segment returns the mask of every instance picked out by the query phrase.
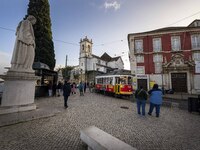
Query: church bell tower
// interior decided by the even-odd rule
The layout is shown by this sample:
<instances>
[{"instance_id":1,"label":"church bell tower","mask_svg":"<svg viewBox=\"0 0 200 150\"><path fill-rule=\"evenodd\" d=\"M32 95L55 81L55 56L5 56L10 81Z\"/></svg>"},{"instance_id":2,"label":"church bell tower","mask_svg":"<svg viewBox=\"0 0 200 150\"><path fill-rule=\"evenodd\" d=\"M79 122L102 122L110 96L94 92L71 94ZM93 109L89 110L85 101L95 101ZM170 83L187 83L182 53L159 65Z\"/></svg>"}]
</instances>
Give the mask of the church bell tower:
<instances>
[{"instance_id":1,"label":"church bell tower","mask_svg":"<svg viewBox=\"0 0 200 150\"><path fill-rule=\"evenodd\" d=\"M92 44L92 38L90 41L87 37L87 35L85 38L80 40L80 58L87 57L91 56L92 54L92 46L93 42Z\"/></svg>"},{"instance_id":2,"label":"church bell tower","mask_svg":"<svg viewBox=\"0 0 200 150\"><path fill-rule=\"evenodd\" d=\"M90 62L90 58L92 58L92 38L90 41L87 37L87 35L84 39L80 39L80 47L79 62L79 67L82 71L83 74L87 74L85 73L87 72L89 68L88 69Z\"/></svg>"}]
</instances>

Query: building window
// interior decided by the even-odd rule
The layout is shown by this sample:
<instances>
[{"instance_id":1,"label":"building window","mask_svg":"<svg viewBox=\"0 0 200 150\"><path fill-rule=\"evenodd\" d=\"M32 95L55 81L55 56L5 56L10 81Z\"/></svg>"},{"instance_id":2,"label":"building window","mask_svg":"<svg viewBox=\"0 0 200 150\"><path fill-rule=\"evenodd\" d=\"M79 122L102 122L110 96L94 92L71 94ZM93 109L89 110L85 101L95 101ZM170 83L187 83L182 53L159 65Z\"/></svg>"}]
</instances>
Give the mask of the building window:
<instances>
[{"instance_id":1,"label":"building window","mask_svg":"<svg viewBox=\"0 0 200 150\"><path fill-rule=\"evenodd\" d=\"M82 51L84 51L84 45L82 45Z\"/></svg>"},{"instance_id":2,"label":"building window","mask_svg":"<svg viewBox=\"0 0 200 150\"><path fill-rule=\"evenodd\" d=\"M136 69L137 74L145 74L145 70L144 66L137 66L137 71Z\"/></svg>"},{"instance_id":3,"label":"building window","mask_svg":"<svg viewBox=\"0 0 200 150\"><path fill-rule=\"evenodd\" d=\"M196 35L192 35L191 38L192 45L192 49L200 49L200 34L194 34Z\"/></svg>"},{"instance_id":4,"label":"building window","mask_svg":"<svg viewBox=\"0 0 200 150\"><path fill-rule=\"evenodd\" d=\"M91 48L90 45L88 45L88 51L89 53Z\"/></svg>"},{"instance_id":5,"label":"building window","mask_svg":"<svg viewBox=\"0 0 200 150\"><path fill-rule=\"evenodd\" d=\"M199 20L194 22L194 27L199 27L200 25L200 21Z\"/></svg>"},{"instance_id":6,"label":"building window","mask_svg":"<svg viewBox=\"0 0 200 150\"><path fill-rule=\"evenodd\" d=\"M155 73L161 73L162 71L162 63L158 62L156 62L155 64L154 62L155 68Z\"/></svg>"},{"instance_id":7,"label":"building window","mask_svg":"<svg viewBox=\"0 0 200 150\"><path fill-rule=\"evenodd\" d=\"M162 51L161 40L161 38L154 38L153 41L153 50L154 52L158 52Z\"/></svg>"},{"instance_id":8,"label":"building window","mask_svg":"<svg viewBox=\"0 0 200 150\"><path fill-rule=\"evenodd\" d=\"M81 63L81 66L83 66L83 63Z\"/></svg>"},{"instance_id":9,"label":"building window","mask_svg":"<svg viewBox=\"0 0 200 150\"><path fill-rule=\"evenodd\" d=\"M181 49L180 36L172 36L171 39L171 43L172 51L179 51Z\"/></svg>"},{"instance_id":10,"label":"building window","mask_svg":"<svg viewBox=\"0 0 200 150\"><path fill-rule=\"evenodd\" d=\"M135 49L136 53L140 53L143 52L143 40L135 40Z\"/></svg>"},{"instance_id":11,"label":"building window","mask_svg":"<svg viewBox=\"0 0 200 150\"><path fill-rule=\"evenodd\" d=\"M200 61L200 52L197 52L193 53L193 60L198 61Z\"/></svg>"},{"instance_id":12,"label":"building window","mask_svg":"<svg viewBox=\"0 0 200 150\"><path fill-rule=\"evenodd\" d=\"M101 62L102 61L98 60L98 64L101 64Z\"/></svg>"},{"instance_id":13,"label":"building window","mask_svg":"<svg viewBox=\"0 0 200 150\"><path fill-rule=\"evenodd\" d=\"M130 51L133 51L134 54L134 39L131 39L130 46Z\"/></svg>"},{"instance_id":14,"label":"building window","mask_svg":"<svg viewBox=\"0 0 200 150\"><path fill-rule=\"evenodd\" d=\"M139 55L135 57L137 58L136 59L137 63L144 63L144 56L143 55Z\"/></svg>"},{"instance_id":15,"label":"building window","mask_svg":"<svg viewBox=\"0 0 200 150\"><path fill-rule=\"evenodd\" d=\"M153 57L153 62L163 62L163 56L160 54L154 54Z\"/></svg>"}]
</instances>

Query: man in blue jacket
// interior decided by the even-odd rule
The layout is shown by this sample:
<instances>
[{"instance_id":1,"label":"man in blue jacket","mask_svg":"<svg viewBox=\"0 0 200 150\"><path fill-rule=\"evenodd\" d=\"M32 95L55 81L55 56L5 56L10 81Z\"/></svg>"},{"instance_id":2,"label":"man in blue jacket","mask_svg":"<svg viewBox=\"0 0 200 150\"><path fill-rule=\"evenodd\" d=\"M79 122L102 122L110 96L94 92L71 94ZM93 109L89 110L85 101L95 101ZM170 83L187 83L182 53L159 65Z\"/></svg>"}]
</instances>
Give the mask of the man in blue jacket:
<instances>
[{"instance_id":1,"label":"man in blue jacket","mask_svg":"<svg viewBox=\"0 0 200 150\"><path fill-rule=\"evenodd\" d=\"M152 113L155 106L156 110L156 117L159 117L160 111L160 106L162 103L162 99L163 101L162 97L163 93L162 95L162 90L160 89L158 89L158 84L154 84L153 88L148 92L150 96L150 106L148 114L151 115L152 115Z\"/></svg>"}]
</instances>

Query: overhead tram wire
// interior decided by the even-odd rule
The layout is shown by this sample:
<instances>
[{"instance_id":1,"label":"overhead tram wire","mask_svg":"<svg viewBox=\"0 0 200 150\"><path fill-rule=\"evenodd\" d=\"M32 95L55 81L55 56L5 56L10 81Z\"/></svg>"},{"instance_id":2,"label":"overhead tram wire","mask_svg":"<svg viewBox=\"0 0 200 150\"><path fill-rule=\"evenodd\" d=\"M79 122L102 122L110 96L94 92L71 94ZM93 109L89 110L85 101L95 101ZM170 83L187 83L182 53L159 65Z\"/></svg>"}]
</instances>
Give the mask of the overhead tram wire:
<instances>
[{"instance_id":1,"label":"overhead tram wire","mask_svg":"<svg viewBox=\"0 0 200 150\"><path fill-rule=\"evenodd\" d=\"M1 27L0 27L0 29L11 31L16 32L14 31L16 30L7 28Z\"/></svg>"},{"instance_id":2,"label":"overhead tram wire","mask_svg":"<svg viewBox=\"0 0 200 150\"><path fill-rule=\"evenodd\" d=\"M54 39L52 40L54 41L64 43L73 45L78 46L79 46L79 44L68 42L60 40ZM13 29L2 27L0 27L0 29L6 30L9 31L15 32L15 30Z\"/></svg>"},{"instance_id":3,"label":"overhead tram wire","mask_svg":"<svg viewBox=\"0 0 200 150\"><path fill-rule=\"evenodd\" d=\"M120 39L122 40L117 40L105 43L99 44L94 44L94 46L102 46L111 44L119 42L122 42L127 39Z\"/></svg>"},{"instance_id":4,"label":"overhead tram wire","mask_svg":"<svg viewBox=\"0 0 200 150\"><path fill-rule=\"evenodd\" d=\"M168 25L169 26L176 24L184 20L194 16L198 14L200 14L200 11L197 12L191 15L181 19L175 22Z\"/></svg>"},{"instance_id":5,"label":"overhead tram wire","mask_svg":"<svg viewBox=\"0 0 200 150\"><path fill-rule=\"evenodd\" d=\"M95 44L94 46L101 46L110 44L115 43L120 41L122 42L127 39L123 39L121 40L117 40L105 43L101 44L96 44L98 45ZM81 46L79 44L70 42L63 41L61 40L53 39L53 41L58 42L59 42L72 45L77 46ZM9 31L15 32L15 30L13 29L2 27L0 27L0 29L6 30Z\"/></svg>"},{"instance_id":6,"label":"overhead tram wire","mask_svg":"<svg viewBox=\"0 0 200 150\"><path fill-rule=\"evenodd\" d=\"M55 39L53 39L54 41L59 42L60 42L73 45L78 46L80 46L78 44L64 41ZM13 29L2 27L0 27L0 29L1 29L14 32L16 31Z\"/></svg>"},{"instance_id":7,"label":"overhead tram wire","mask_svg":"<svg viewBox=\"0 0 200 150\"><path fill-rule=\"evenodd\" d=\"M79 44L75 43L68 42L60 40L53 39L54 41L64 43L76 46L79 46Z\"/></svg>"},{"instance_id":8,"label":"overhead tram wire","mask_svg":"<svg viewBox=\"0 0 200 150\"><path fill-rule=\"evenodd\" d=\"M168 25L169 26L176 24L184 20L196 15L200 13L200 11L197 12L191 15L181 19L175 22ZM114 43L121 41L122 43L124 40L128 40L126 39L120 39L122 40L117 40L105 43L99 44L94 44L94 46L102 46ZM54 41L68 44L76 46L79 46L79 44L75 43L68 42L60 40L54 39L53 38ZM3 27L0 26L0 29L6 30L14 32L16 31L13 29L11 29Z\"/></svg>"},{"instance_id":9,"label":"overhead tram wire","mask_svg":"<svg viewBox=\"0 0 200 150\"><path fill-rule=\"evenodd\" d=\"M191 15L181 19L175 22L168 25L169 26L176 24L184 20L189 18L198 14L200 14L200 11L197 12ZM121 41L122 43L124 40L128 40L127 39L123 39L121 40L117 40L109 42L102 44L94 45L97 46L102 46L114 43Z\"/></svg>"}]
</instances>

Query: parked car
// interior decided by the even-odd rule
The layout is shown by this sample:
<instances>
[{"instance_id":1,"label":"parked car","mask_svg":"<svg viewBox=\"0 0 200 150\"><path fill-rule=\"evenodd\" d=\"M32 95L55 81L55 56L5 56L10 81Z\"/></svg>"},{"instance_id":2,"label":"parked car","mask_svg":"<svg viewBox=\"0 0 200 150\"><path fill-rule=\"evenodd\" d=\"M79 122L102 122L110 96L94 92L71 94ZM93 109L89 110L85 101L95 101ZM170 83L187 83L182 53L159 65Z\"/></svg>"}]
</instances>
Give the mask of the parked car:
<instances>
[{"instance_id":1,"label":"parked car","mask_svg":"<svg viewBox=\"0 0 200 150\"><path fill-rule=\"evenodd\" d=\"M173 89L168 89L170 90L165 90L165 93L168 94L174 94L175 90Z\"/></svg>"}]
</instances>

